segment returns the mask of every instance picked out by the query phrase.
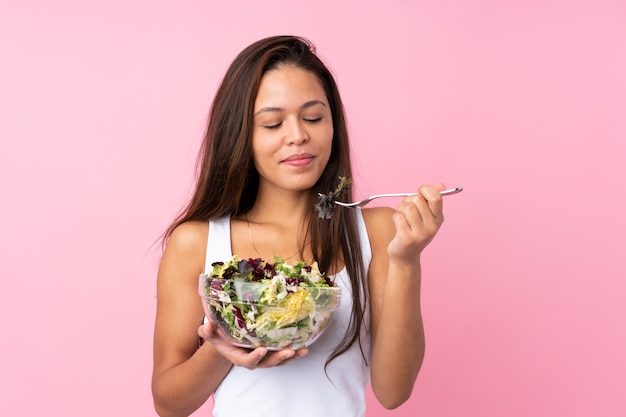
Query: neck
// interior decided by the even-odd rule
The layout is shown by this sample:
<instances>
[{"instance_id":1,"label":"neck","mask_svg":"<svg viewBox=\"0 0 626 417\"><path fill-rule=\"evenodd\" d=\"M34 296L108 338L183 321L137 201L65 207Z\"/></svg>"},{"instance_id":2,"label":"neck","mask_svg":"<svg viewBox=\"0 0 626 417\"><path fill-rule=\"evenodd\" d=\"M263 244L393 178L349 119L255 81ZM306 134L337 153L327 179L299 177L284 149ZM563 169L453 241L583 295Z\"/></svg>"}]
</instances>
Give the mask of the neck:
<instances>
[{"instance_id":1,"label":"neck","mask_svg":"<svg viewBox=\"0 0 626 417\"><path fill-rule=\"evenodd\" d=\"M260 190L253 207L248 214L248 218L252 221L260 223L275 223L289 227L303 224L305 219L310 215L313 202L312 202L308 191L296 192L284 191L268 193L264 193Z\"/></svg>"},{"instance_id":2,"label":"neck","mask_svg":"<svg viewBox=\"0 0 626 417\"><path fill-rule=\"evenodd\" d=\"M249 239L250 245L249 250L262 258L272 259L275 254L286 260L292 260L297 257L311 261L310 249L307 242L307 231L313 204L309 191L297 192L291 192L284 190L272 190L272 192L263 192L259 191L255 203L251 210L239 219L244 222L243 228L239 229L241 234L245 234L245 240Z\"/></svg>"}]
</instances>

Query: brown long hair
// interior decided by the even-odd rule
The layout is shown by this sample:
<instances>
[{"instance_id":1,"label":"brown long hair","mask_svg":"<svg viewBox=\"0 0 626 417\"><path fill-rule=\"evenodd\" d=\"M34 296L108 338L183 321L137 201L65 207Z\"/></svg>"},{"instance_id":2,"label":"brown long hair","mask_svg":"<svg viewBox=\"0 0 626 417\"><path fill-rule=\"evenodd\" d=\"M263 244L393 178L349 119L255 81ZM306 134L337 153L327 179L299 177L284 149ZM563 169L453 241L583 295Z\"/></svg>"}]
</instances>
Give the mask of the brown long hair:
<instances>
[{"instance_id":1,"label":"brown long hair","mask_svg":"<svg viewBox=\"0 0 626 417\"><path fill-rule=\"evenodd\" d=\"M311 190L311 210L308 234L310 238L312 252L322 271L327 271L338 262L337 254L342 254L352 287L353 303L348 332L327 360L326 365L347 350L356 342L361 343L359 335L363 322L367 295L362 255L354 210L336 210L331 220L322 220L313 211L318 192L327 193L337 188L339 177L352 178L348 135L343 105L334 78L328 69L316 55L314 46L306 39L294 36L277 36L263 39L245 48L234 60L227 71L212 103L206 132L198 157L196 168L196 188L187 206L165 232L163 241L164 245L174 229L184 222L193 221L206 221L227 215L238 216L248 212L254 204L258 191L259 175L254 166L251 141L252 135L253 108L263 74L282 64L292 65L315 74L325 91L331 110L334 132L330 159L320 178ZM351 193L349 189L345 196L351 198Z\"/></svg>"}]
</instances>

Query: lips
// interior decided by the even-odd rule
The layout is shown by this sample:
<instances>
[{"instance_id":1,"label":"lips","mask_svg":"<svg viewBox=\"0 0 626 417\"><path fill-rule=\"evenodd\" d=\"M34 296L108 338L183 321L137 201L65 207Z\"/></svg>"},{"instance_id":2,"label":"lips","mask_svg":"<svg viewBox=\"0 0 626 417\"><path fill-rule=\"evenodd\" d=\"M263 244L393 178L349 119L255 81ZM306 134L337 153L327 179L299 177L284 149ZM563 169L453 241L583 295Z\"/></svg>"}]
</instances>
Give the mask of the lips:
<instances>
[{"instance_id":1,"label":"lips","mask_svg":"<svg viewBox=\"0 0 626 417\"><path fill-rule=\"evenodd\" d=\"M292 155L281 161L283 163L294 166L302 166L306 165L312 161L314 157L314 155L306 153L301 153L303 154L296 154Z\"/></svg>"}]
</instances>

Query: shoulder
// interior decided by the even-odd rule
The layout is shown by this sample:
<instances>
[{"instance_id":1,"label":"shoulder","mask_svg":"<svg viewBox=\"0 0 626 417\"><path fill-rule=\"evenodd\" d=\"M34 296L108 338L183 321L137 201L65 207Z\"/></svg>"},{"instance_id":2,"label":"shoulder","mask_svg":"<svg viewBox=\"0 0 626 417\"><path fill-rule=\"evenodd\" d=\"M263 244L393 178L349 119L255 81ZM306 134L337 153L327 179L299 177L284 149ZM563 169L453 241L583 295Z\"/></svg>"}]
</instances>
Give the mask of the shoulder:
<instances>
[{"instance_id":1,"label":"shoulder","mask_svg":"<svg viewBox=\"0 0 626 417\"><path fill-rule=\"evenodd\" d=\"M378 234L385 234L385 232L394 232L393 214L396 213L394 209L387 207L377 207L375 208L362 209L362 214L369 233Z\"/></svg>"},{"instance_id":2,"label":"shoulder","mask_svg":"<svg viewBox=\"0 0 626 417\"><path fill-rule=\"evenodd\" d=\"M395 210L389 207L376 207L374 208L365 208L361 209L362 214L367 226L370 227L370 225L374 227L384 227L390 223L392 223L392 217L395 212Z\"/></svg>"},{"instance_id":3,"label":"shoulder","mask_svg":"<svg viewBox=\"0 0 626 417\"><path fill-rule=\"evenodd\" d=\"M395 226L393 220L394 209L387 207L374 207L361 210L366 226L373 251L375 254L377 249L382 249L386 251L387 246L395 234Z\"/></svg>"},{"instance_id":4,"label":"shoulder","mask_svg":"<svg viewBox=\"0 0 626 417\"><path fill-rule=\"evenodd\" d=\"M168 264L173 264L179 267L183 266L203 270L209 230L209 226L208 222L185 222L184 223L175 228L168 239L162 261Z\"/></svg>"},{"instance_id":5,"label":"shoulder","mask_svg":"<svg viewBox=\"0 0 626 417\"><path fill-rule=\"evenodd\" d=\"M200 244L206 244L209 228L208 222L193 221L184 223L175 228L171 234L167 242L168 247L173 246L178 249L187 250L192 250Z\"/></svg>"}]
</instances>

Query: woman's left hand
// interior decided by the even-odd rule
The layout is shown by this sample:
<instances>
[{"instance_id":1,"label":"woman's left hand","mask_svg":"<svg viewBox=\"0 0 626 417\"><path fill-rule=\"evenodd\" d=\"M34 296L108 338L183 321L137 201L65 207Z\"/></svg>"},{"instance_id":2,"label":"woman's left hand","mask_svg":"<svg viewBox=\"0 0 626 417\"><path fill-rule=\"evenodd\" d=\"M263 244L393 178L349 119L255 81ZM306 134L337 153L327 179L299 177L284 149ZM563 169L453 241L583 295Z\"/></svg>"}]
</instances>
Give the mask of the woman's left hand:
<instances>
[{"instance_id":1,"label":"woman's left hand","mask_svg":"<svg viewBox=\"0 0 626 417\"><path fill-rule=\"evenodd\" d=\"M444 220L442 198L440 192L446 188L442 183L435 185L424 185L419 187L418 194L406 197L397 208L393 218L396 230L396 234L388 246L389 262L404 264L413 264L419 261L419 257L424 248L430 243L438 231Z\"/></svg>"}]
</instances>

